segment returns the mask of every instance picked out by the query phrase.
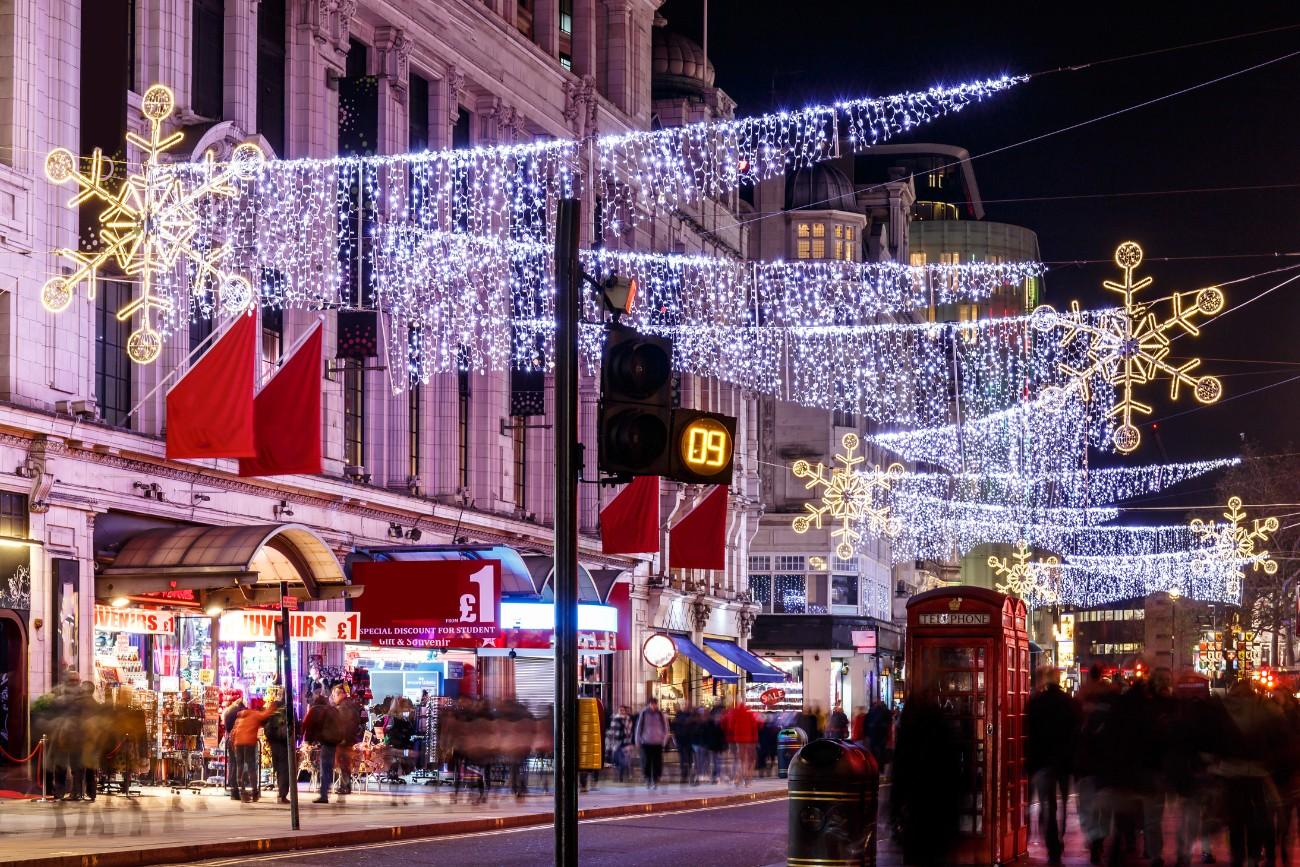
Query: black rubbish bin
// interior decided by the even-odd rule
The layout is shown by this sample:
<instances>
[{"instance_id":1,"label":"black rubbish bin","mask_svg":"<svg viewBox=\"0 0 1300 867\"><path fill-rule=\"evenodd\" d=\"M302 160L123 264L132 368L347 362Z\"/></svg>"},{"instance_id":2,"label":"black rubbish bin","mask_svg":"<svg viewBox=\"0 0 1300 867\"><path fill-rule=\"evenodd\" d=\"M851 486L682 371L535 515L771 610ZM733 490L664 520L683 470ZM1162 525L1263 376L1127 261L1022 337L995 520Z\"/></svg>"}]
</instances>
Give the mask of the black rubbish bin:
<instances>
[{"instance_id":1,"label":"black rubbish bin","mask_svg":"<svg viewBox=\"0 0 1300 867\"><path fill-rule=\"evenodd\" d=\"M833 864L872 867L876 864L877 835L876 830L879 773L875 760L868 751L851 742L831 739L818 739L800 749L789 764L788 781L789 825L786 864L801 867Z\"/></svg>"},{"instance_id":2,"label":"black rubbish bin","mask_svg":"<svg viewBox=\"0 0 1300 867\"><path fill-rule=\"evenodd\" d=\"M800 727L789 727L779 731L777 739L777 767L778 777L787 778L787 770L794 755L809 741L806 734Z\"/></svg>"}]
</instances>

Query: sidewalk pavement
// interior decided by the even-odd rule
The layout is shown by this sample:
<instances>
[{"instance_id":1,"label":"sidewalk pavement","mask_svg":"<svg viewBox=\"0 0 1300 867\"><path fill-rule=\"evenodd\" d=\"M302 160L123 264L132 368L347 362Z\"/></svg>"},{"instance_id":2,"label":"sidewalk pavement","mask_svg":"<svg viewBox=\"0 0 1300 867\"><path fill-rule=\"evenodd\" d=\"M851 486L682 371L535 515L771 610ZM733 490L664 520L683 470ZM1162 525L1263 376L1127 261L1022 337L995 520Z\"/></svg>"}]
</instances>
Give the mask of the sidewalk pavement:
<instances>
[{"instance_id":1,"label":"sidewalk pavement","mask_svg":"<svg viewBox=\"0 0 1300 867\"><path fill-rule=\"evenodd\" d=\"M437 836L552 823L553 795L537 792L520 799L493 792L485 803L477 803L465 792L453 804L449 787L409 785L331 797L329 805L312 804L316 791L300 789L301 831L291 832L289 806L276 804L273 790L257 803L233 801L223 788L175 794L164 788L146 788L140 797L100 796L96 802L59 802L15 800L0 801L0 864L18 864L24 867L112 867L170 863L390 840ZM628 784L602 783L598 789L580 795L581 818L660 812L785 797L786 780L762 777L745 789L724 783L685 787L667 782L654 790Z\"/></svg>"}]
</instances>

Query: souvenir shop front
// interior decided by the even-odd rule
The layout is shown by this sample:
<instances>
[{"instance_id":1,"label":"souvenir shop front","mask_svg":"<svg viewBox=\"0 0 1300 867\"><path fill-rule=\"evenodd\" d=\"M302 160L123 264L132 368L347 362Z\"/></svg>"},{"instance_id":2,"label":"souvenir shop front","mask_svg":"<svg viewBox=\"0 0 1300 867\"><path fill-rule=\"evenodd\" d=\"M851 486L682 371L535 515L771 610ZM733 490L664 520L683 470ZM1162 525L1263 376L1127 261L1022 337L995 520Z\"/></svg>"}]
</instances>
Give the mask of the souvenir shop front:
<instances>
[{"instance_id":1,"label":"souvenir shop front","mask_svg":"<svg viewBox=\"0 0 1300 867\"><path fill-rule=\"evenodd\" d=\"M220 732L221 708L238 692L254 707L279 697L280 667L275 641L283 586L295 606L301 601L355 596L330 548L308 528L294 525L243 527L168 527L145 530L126 537L110 564L97 575L94 632L94 682L102 702L135 713L119 715L143 730L121 733L132 746L125 754L132 774L187 785L224 780L225 757ZM353 612L290 611L290 636L295 642L358 641L361 619Z\"/></svg>"}]
</instances>

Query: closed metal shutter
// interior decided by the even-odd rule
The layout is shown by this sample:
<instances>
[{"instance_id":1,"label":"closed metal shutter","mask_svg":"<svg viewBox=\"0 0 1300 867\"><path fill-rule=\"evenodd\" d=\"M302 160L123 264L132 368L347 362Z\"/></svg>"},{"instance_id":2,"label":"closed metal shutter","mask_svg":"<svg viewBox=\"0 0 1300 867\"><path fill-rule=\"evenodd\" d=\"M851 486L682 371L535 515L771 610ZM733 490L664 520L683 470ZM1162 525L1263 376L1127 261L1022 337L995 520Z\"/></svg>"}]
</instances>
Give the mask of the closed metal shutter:
<instances>
[{"instance_id":1,"label":"closed metal shutter","mask_svg":"<svg viewBox=\"0 0 1300 867\"><path fill-rule=\"evenodd\" d=\"M535 715L543 715L550 712L554 701L554 683L555 671L553 658L519 656L514 659L516 696L517 700L524 705Z\"/></svg>"}]
</instances>

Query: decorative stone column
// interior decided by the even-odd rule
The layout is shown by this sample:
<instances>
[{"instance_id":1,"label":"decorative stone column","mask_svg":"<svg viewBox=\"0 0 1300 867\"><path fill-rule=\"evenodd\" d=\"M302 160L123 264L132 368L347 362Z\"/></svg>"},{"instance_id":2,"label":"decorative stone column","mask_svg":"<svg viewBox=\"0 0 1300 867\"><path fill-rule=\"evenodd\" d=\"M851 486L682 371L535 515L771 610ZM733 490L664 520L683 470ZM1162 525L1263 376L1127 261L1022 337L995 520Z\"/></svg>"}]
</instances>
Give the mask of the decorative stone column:
<instances>
[{"instance_id":1,"label":"decorative stone column","mask_svg":"<svg viewBox=\"0 0 1300 867\"><path fill-rule=\"evenodd\" d=\"M224 5L223 120L233 121L243 130L257 129L257 17L260 0L245 2L231 0Z\"/></svg>"}]
</instances>

